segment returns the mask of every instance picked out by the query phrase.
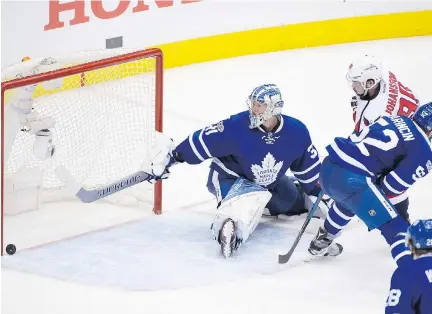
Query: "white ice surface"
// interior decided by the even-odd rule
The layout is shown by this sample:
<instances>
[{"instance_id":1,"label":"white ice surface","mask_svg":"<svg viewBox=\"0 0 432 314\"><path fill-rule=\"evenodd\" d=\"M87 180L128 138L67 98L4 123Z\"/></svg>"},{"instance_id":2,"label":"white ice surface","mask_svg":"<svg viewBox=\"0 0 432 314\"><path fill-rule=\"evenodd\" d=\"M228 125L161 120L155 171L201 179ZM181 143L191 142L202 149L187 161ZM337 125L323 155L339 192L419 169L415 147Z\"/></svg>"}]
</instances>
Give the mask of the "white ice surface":
<instances>
[{"instance_id":1,"label":"white ice surface","mask_svg":"<svg viewBox=\"0 0 432 314\"><path fill-rule=\"evenodd\" d=\"M248 248L233 261L222 261L211 257L213 243L205 220L211 220L212 203L205 186L209 162L197 166L184 165L174 168L171 178L164 182L164 209L168 214L162 217L150 217L148 211L102 204L90 208L77 203L59 203L37 212L19 215L7 221L5 239L19 243L18 250L54 241L48 245L18 252L16 260L25 254L37 254L49 248L58 248L56 259L68 260L63 254L77 255L77 251L65 252L61 248L84 249L72 246L86 237L94 238L98 232L62 241L57 240L124 222L130 222L101 232L117 231L128 226L158 226L151 220L159 220L173 238L152 236L151 230L140 231L145 239L133 236L125 239L132 242L118 247L123 262L138 261L127 274L135 281L134 274L141 267L150 273L155 270L153 291L130 291L119 285L105 286L121 269L107 267L94 271L94 277L104 278L103 271L107 272L103 284L76 278L69 280L52 278L45 274L37 274L2 268L2 313L107 313L270 313L278 311L285 313L369 313L383 313L388 284L394 265L386 244L378 232L368 232L361 223L354 222L339 239L346 249L337 259L281 266L276 265L277 253L288 250L290 231L299 227L302 221L267 221L250 242ZM298 50L251 56L173 69L165 71L165 132L178 141L196 129L245 109L245 99L253 86L266 82L279 84L285 99L284 113L299 118L307 124L316 145L323 155L325 146L334 137L347 135L352 127L349 89L345 80L345 73L350 61L357 55L368 53L382 57L398 77L425 100L432 100L432 90L429 77L432 72L432 37L378 41ZM432 182L431 176L416 184L410 191L410 212L413 219L431 217L429 198ZM144 259L136 259L139 250L130 253L124 248L131 245L137 248L143 243L149 246ZM173 289L157 290L157 284L169 283L170 279L178 285ZM179 224L188 216L191 228L175 227L176 216ZM51 262L42 254L33 258L33 265L43 270L35 261ZM188 282L186 274L207 268L211 274L197 272ZM105 267L111 261L119 261L119 255L112 259L104 257ZM173 252L176 243L184 249L180 252ZM89 264L74 269L81 273ZM312 234L318 224L313 224L309 230ZM300 258L303 253L300 249L295 258ZM263 255L262 264L258 257L261 251ZM7 263L13 263L13 256L7 259ZM273 253L275 265L270 264ZM287 234L287 239L281 239L281 235ZM299 249L308 244L303 241ZM155 230L156 235L164 230ZM98 248L104 249L107 242ZM185 258L186 251L191 257Z\"/></svg>"}]
</instances>

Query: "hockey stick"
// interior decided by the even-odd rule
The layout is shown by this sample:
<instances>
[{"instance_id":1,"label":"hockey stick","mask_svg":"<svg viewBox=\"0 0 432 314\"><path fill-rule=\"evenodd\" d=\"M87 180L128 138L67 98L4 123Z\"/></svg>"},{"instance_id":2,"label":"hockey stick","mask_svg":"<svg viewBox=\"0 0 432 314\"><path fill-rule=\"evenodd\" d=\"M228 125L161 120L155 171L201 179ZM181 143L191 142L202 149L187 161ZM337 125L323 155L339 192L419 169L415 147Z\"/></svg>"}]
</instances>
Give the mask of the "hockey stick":
<instances>
[{"instance_id":1,"label":"hockey stick","mask_svg":"<svg viewBox=\"0 0 432 314\"><path fill-rule=\"evenodd\" d=\"M323 191L321 191L307 216L307 217L302 227L289 252L284 255L279 255L279 264L284 264L288 262L291 257L301 238L305 231L315 212L318 207L318 205L322 199L324 194Z\"/></svg>"},{"instance_id":2,"label":"hockey stick","mask_svg":"<svg viewBox=\"0 0 432 314\"><path fill-rule=\"evenodd\" d=\"M155 178L154 176L150 174L143 171L138 171L123 178L117 181L101 187L95 189L89 190L84 189L82 186L72 175L64 166L56 166L55 173L58 177L66 186L66 188L84 203L90 203L95 201L106 197L127 188L145 181L149 181Z\"/></svg>"}]
</instances>

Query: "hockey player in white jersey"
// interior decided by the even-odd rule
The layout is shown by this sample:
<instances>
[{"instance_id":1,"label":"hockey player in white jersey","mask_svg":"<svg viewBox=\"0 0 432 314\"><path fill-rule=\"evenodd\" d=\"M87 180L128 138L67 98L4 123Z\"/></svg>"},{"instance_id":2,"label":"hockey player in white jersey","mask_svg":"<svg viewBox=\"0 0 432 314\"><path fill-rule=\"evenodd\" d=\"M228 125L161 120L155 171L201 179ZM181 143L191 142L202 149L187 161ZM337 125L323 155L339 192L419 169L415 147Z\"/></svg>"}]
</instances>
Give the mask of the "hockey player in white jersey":
<instances>
[{"instance_id":1,"label":"hockey player in white jersey","mask_svg":"<svg viewBox=\"0 0 432 314\"><path fill-rule=\"evenodd\" d=\"M37 84L30 84L7 90L4 110L5 114L4 125L4 146L5 168L15 170L5 174L4 180L5 192L4 199L9 206L5 206L5 214L12 215L39 208L40 193L44 178L44 173L42 167L27 167L21 158L17 159L15 153L23 150L24 156L37 159L44 163L50 161L55 152L55 144L53 140L56 122L53 117L38 111L37 106L38 87L49 91L62 87L63 78L59 78ZM53 58L30 60L27 56L22 62L11 67L2 72L2 81L8 83L11 78L19 79L59 69L59 63ZM29 139L24 146L22 139Z\"/></svg>"},{"instance_id":2,"label":"hockey player in white jersey","mask_svg":"<svg viewBox=\"0 0 432 314\"><path fill-rule=\"evenodd\" d=\"M52 142L53 134L53 129L55 126L55 120L48 116L40 117L39 113L33 108L34 99L33 95L36 88L36 84L32 84L17 88L12 101L5 109L7 120L6 118L5 155L7 159L9 157L17 132L27 132L35 135L33 148L33 152L36 157L42 160L49 158L54 154L55 148ZM20 78L29 76L58 69L58 64L56 60L52 58L45 58L38 63L17 74L15 78ZM56 79L44 83L47 88L52 89L60 87L62 83L63 79ZM21 61L26 62L30 62L27 56Z\"/></svg>"},{"instance_id":3,"label":"hockey player in white jersey","mask_svg":"<svg viewBox=\"0 0 432 314\"><path fill-rule=\"evenodd\" d=\"M312 143L307 127L299 120L282 114L281 111L284 103L279 89L274 84L265 84L255 88L247 99L248 109L218 123L196 131L183 141L176 147L172 144L155 149L151 162L152 174L158 178L166 178L172 165L181 163L198 164L207 159L212 159L207 186L209 191L215 196L217 211L211 227L215 239L220 244L221 252L224 257L230 257L248 238L259 222L265 207L273 214L298 214L303 212L310 196L314 200L321 190L318 184L318 177L321 164L318 153ZM303 194L286 174L289 168L299 181ZM327 211L326 204L322 203L320 207ZM333 250L339 250L336 245Z\"/></svg>"},{"instance_id":4,"label":"hockey player in white jersey","mask_svg":"<svg viewBox=\"0 0 432 314\"><path fill-rule=\"evenodd\" d=\"M419 98L408 86L404 85L394 73L384 68L383 64L378 58L369 55L365 55L352 62L349 67L346 77L353 90L354 94L351 100L351 106L353 110L353 119L355 124L354 131L361 132L363 128L369 126L383 116L404 116L412 118L419 104Z\"/></svg>"}]
</instances>

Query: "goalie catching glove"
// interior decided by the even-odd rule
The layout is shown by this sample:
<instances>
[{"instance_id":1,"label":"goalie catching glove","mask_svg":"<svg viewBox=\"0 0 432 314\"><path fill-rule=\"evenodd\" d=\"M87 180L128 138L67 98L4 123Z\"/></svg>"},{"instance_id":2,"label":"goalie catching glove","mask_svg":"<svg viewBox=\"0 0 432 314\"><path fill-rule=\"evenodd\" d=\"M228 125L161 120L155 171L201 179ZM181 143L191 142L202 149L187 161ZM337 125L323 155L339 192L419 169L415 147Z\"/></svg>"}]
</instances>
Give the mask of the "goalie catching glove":
<instances>
[{"instance_id":1,"label":"goalie catching glove","mask_svg":"<svg viewBox=\"0 0 432 314\"><path fill-rule=\"evenodd\" d=\"M175 145L172 139L168 138L160 133L156 133L156 144L150 153L150 165L151 173L155 178L148 182L154 183L159 180L166 179L170 176L169 168L174 165L183 161L177 154L174 150L175 149Z\"/></svg>"}]
</instances>

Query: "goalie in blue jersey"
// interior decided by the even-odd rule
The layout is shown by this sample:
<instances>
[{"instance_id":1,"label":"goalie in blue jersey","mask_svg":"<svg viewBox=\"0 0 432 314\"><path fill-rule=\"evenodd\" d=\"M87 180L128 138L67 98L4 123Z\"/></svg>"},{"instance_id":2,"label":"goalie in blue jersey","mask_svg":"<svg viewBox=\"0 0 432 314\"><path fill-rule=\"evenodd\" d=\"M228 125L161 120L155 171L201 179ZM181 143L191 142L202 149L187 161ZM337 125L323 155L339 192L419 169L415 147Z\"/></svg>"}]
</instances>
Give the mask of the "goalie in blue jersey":
<instances>
[{"instance_id":1,"label":"goalie in blue jersey","mask_svg":"<svg viewBox=\"0 0 432 314\"><path fill-rule=\"evenodd\" d=\"M394 272L391 281L390 289L386 304L385 314L427 314L432 313L432 219L426 220L418 220L411 225L408 229L405 237L406 245L410 250L413 260L397 268Z\"/></svg>"},{"instance_id":2,"label":"goalie in blue jersey","mask_svg":"<svg viewBox=\"0 0 432 314\"><path fill-rule=\"evenodd\" d=\"M410 253L404 245L404 234L408 227L408 223L397 211L388 199L402 194L418 180L432 172L432 102L418 108L414 115L412 120L406 117L384 117L363 130L358 134L353 134L348 138L336 138L332 144L327 147L328 155L323 161L319 180L323 191L336 202L329 211L323 227L319 229L318 234L310 244L309 252L314 255L320 255L325 254L335 238L356 214L367 226L370 230L379 229L390 247L391 253L398 265L411 258Z\"/></svg>"},{"instance_id":3,"label":"goalie in blue jersey","mask_svg":"<svg viewBox=\"0 0 432 314\"><path fill-rule=\"evenodd\" d=\"M194 132L176 147L172 143L154 151L151 165L152 173L158 178L166 178L169 174L169 168L178 163L198 164L207 159L212 159L207 185L208 189L216 198L217 211L211 227L215 239L220 244L222 256L229 257L244 243L257 226L265 208L273 215L283 214L294 215L302 213L309 209L320 191L318 180L321 162L317 151L313 145L307 128L300 120L281 114L284 103L279 89L274 84L266 84L254 88L247 100L248 110L234 115L220 122ZM289 168L296 177L300 185L299 189L285 173ZM320 202L320 208L324 211L328 210L324 202Z\"/></svg>"}]
</instances>

